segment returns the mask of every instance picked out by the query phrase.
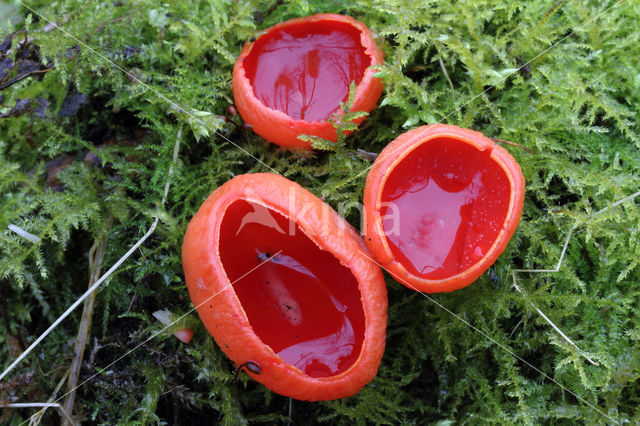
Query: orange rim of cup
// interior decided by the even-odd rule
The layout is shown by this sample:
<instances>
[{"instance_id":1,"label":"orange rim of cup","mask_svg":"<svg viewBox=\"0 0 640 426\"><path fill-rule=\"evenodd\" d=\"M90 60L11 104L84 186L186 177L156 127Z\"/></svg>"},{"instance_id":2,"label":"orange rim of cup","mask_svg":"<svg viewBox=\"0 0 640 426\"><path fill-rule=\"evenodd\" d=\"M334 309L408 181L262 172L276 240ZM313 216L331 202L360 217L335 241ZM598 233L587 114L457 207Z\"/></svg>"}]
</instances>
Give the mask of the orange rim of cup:
<instances>
[{"instance_id":1,"label":"orange rim of cup","mask_svg":"<svg viewBox=\"0 0 640 426\"><path fill-rule=\"evenodd\" d=\"M245 366L246 373L276 393L302 400L329 400L349 396L357 392L376 375L385 346L386 312L387 303L385 283L380 269L373 261L359 234L329 206L297 184L278 175L262 173L236 176L213 192L202 205L189 224L183 241L182 258L186 281L191 299L203 323L224 353L238 366ZM305 325L306 317L293 309L292 313L280 309L283 299L290 306L298 302L286 294L304 286L290 286L280 283L274 294L274 305L267 308L275 311L271 314L257 313L264 299L269 299L269 279L279 280L278 274L267 276L267 282L261 281L269 272L285 266L301 271L308 266L298 266L290 259L303 259L312 263L317 259L328 259L320 269L345 272L343 279L322 282L329 291L335 291L345 314L351 316L355 345L347 364L342 357L335 373L318 373L312 363L301 367L285 361L284 350L276 353L268 341L279 343L293 339L293 330L314 329L318 324ZM288 226L295 227L295 242L274 233L287 230ZM322 305L324 298L314 296L312 306L300 304L301 311ZM263 256L252 245L271 244L270 253ZM255 218L259 209L264 217L252 225L246 218ZM308 265L309 270L320 277L323 272ZM278 255L278 244L286 249ZM248 223L255 227L241 230ZM343 291L331 286L343 286ZM292 244L299 248L291 251ZM290 328L281 324L293 324ZM254 211L247 216L251 207Z\"/></svg>"},{"instance_id":2,"label":"orange rim of cup","mask_svg":"<svg viewBox=\"0 0 640 426\"><path fill-rule=\"evenodd\" d=\"M245 122L255 132L267 140L283 147L311 149L309 142L298 139L299 135L311 135L335 141L337 137L336 130L327 118L317 121L307 121L293 118L284 112L266 105L257 96L244 64L256 51L256 45L260 43L261 39L279 32L292 31L300 31L300 28L312 28L316 26L325 26L358 32L363 54L370 59L370 64L364 70L361 80L357 82L356 95L351 110L369 112L375 107L383 87L381 80L373 76L377 71L373 66L383 63L384 54L377 46L370 30L362 23L348 16L336 14L319 14L307 17L292 19L278 24L263 31L257 39L245 44L234 65L232 82L235 105ZM340 113L340 105L336 104L334 112ZM353 121L360 125L364 118Z\"/></svg>"},{"instance_id":3,"label":"orange rim of cup","mask_svg":"<svg viewBox=\"0 0 640 426\"><path fill-rule=\"evenodd\" d=\"M365 242L380 264L397 280L412 289L428 293L453 291L469 285L488 269L504 251L518 224L522 213L525 189L525 181L520 166L508 152L481 133L451 125L433 124L408 131L397 138L382 151L368 174L364 194L364 226ZM421 161L429 162L434 160L433 151L429 146L447 146L446 141L453 141L448 144L459 146L470 155L482 156L480 161L493 161L496 167L491 166L491 173L503 173L506 179L502 188L509 193L503 195L504 208L500 211L505 213L501 225L495 230L495 238L486 251L480 250L478 256L469 266L456 270L451 274L442 273L436 278L431 277L435 272L423 273L425 268L418 269L405 253L387 234L383 216L384 194L390 194L393 179L401 185L399 178L394 176L394 170L402 170L403 162L411 161L412 155L417 156L431 151L431 156ZM428 248L451 241L451 237L441 233L431 232L427 226L424 234L440 236L439 241L425 241L422 235L417 239L411 241ZM417 252L416 259L421 255L431 259L437 257L426 252ZM415 208L427 211L431 208L423 202ZM410 180L415 178L407 171L400 176ZM413 238L413 234L397 237L396 241L403 242L402 238ZM448 164L455 165L455 158L450 158ZM399 220L402 220L403 213L399 211ZM432 217L420 223L429 223ZM454 213L457 206L449 207ZM464 252L470 251L463 247ZM410 173L418 174L415 170ZM401 247L410 247L405 244Z\"/></svg>"}]
</instances>

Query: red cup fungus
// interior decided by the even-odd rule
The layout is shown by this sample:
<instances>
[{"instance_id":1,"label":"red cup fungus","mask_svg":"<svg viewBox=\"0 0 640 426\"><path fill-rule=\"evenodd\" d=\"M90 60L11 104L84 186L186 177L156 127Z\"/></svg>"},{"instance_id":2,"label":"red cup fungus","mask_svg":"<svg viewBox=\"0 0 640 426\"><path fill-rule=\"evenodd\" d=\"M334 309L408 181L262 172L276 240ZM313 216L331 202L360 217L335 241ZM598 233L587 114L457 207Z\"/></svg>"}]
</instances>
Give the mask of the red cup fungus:
<instances>
[{"instance_id":1,"label":"red cup fungus","mask_svg":"<svg viewBox=\"0 0 640 426\"><path fill-rule=\"evenodd\" d=\"M373 76L376 71L370 66L383 63L383 53L377 46L368 28L362 23L350 17L336 14L320 14L307 17L289 20L264 30L258 38L244 46L234 66L232 83L235 105L246 123L258 134L269 141L284 147L295 148L310 148L310 144L297 138L301 134L312 135L336 141L336 130L327 119L340 110L339 104L347 99L351 81L357 85L356 96L351 110L369 112L374 108L382 91L382 82Z\"/></svg>"},{"instance_id":2,"label":"red cup fungus","mask_svg":"<svg viewBox=\"0 0 640 426\"><path fill-rule=\"evenodd\" d=\"M209 196L189 223L182 247L183 266L189 293L201 319L220 347L233 362L253 378L279 394L303 400L328 400L349 396L357 392L375 376L384 350L387 306L386 289L380 268L373 262L359 234L331 208L299 185L275 174L248 174L235 177L220 187Z\"/></svg>"},{"instance_id":3,"label":"red cup fungus","mask_svg":"<svg viewBox=\"0 0 640 426\"><path fill-rule=\"evenodd\" d=\"M443 124L433 124L406 132L389 144L379 155L367 177L364 196L364 230L366 243L380 264L399 281L410 288L428 293L453 291L469 285L491 266L506 247L518 224L522 213L525 181L518 163L507 151L479 132Z\"/></svg>"}]
</instances>

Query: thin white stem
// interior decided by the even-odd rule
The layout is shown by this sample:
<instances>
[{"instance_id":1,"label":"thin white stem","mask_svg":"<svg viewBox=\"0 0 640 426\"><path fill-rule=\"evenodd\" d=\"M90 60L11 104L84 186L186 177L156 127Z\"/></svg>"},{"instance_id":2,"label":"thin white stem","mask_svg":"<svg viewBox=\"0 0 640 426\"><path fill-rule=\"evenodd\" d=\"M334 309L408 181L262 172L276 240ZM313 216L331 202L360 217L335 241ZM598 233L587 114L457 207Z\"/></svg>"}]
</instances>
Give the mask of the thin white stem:
<instances>
[{"instance_id":1,"label":"thin white stem","mask_svg":"<svg viewBox=\"0 0 640 426\"><path fill-rule=\"evenodd\" d=\"M7 405L3 405L3 407L10 408L23 408L42 407L51 408L60 407L60 404L56 403L12 403Z\"/></svg>"},{"instance_id":2,"label":"thin white stem","mask_svg":"<svg viewBox=\"0 0 640 426\"><path fill-rule=\"evenodd\" d=\"M49 403L53 402L56 397L58 392L66 381L71 371L67 370L61 379L58 383L56 387L47 401ZM42 417L44 413L41 409L36 415L32 416L29 424L32 426L36 426L40 424Z\"/></svg>"},{"instance_id":3,"label":"thin white stem","mask_svg":"<svg viewBox=\"0 0 640 426\"><path fill-rule=\"evenodd\" d=\"M568 248L568 245L575 229L577 228L577 224L575 224L570 230L566 238L557 264L554 269L513 269L512 272L525 273L555 273L559 272L561 266Z\"/></svg>"},{"instance_id":4,"label":"thin white stem","mask_svg":"<svg viewBox=\"0 0 640 426\"><path fill-rule=\"evenodd\" d=\"M619 205L627 201L632 200L640 196L640 191L637 192L617 201L610 205L602 209L595 213L595 215L598 215Z\"/></svg>"},{"instance_id":5,"label":"thin white stem","mask_svg":"<svg viewBox=\"0 0 640 426\"><path fill-rule=\"evenodd\" d=\"M181 125L178 131L172 157L172 162L170 166L164 188L162 202L161 200L161 205L165 205L169 190L170 186L170 182L174 172L174 165L177 163L180 146L180 141L181 141L183 125Z\"/></svg>"},{"instance_id":6,"label":"thin white stem","mask_svg":"<svg viewBox=\"0 0 640 426\"><path fill-rule=\"evenodd\" d=\"M414 290L434 304L448 313L476 332L502 349L509 354L537 372L546 379L555 384L585 404L598 412L602 415L616 424L621 424L595 405L591 403L554 379L514 352L505 345L495 339L482 330L478 328L462 317L440 303L429 295L422 292L392 272L387 270L388 273L397 281ZM383 269L383 266L378 261L372 258L365 252L361 250L359 253Z\"/></svg>"},{"instance_id":7,"label":"thin white stem","mask_svg":"<svg viewBox=\"0 0 640 426\"><path fill-rule=\"evenodd\" d=\"M509 339L513 336L515 332L520 326L523 322L524 320L525 319L521 318L512 331L509 335Z\"/></svg>"},{"instance_id":8,"label":"thin white stem","mask_svg":"<svg viewBox=\"0 0 640 426\"><path fill-rule=\"evenodd\" d=\"M8 224L8 229L21 236L22 237L35 244L39 243L41 241L40 237L26 231L17 225L11 224L9 226Z\"/></svg>"},{"instance_id":9,"label":"thin white stem","mask_svg":"<svg viewBox=\"0 0 640 426\"><path fill-rule=\"evenodd\" d=\"M559 272L563 262L571 239L580 222L576 221L566 236L558 262L554 269L512 269L513 287L519 292L524 295L524 291L517 285L516 273L555 273ZM534 304L530 300L529 302L536 311L560 336L577 350L579 354L587 360L593 365L600 365L590 358L555 324ZM630 195L614 202L610 205L594 213L590 217L592 218L601 214L623 203L634 199L640 196L640 190Z\"/></svg>"},{"instance_id":10,"label":"thin white stem","mask_svg":"<svg viewBox=\"0 0 640 426\"><path fill-rule=\"evenodd\" d=\"M126 261L154 232L160 218L156 218L145 235L137 242L101 277L60 316L56 320L53 324L32 343L0 376L0 381L8 374L42 342L60 323L72 313L74 309L78 306L88 297Z\"/></svg>"},{"instance_id":11,"label":"thin white stem","mask_svg":"<svg viewBox=\"0 0 640 426\"><path fill-rule=\"evenodd\" d=\"M43 333L6 369L0 375L0 381L15 368L25 358L65 319L108 278L153 234L159 221L157 216L146 234L131 247L122 257L81 296ZM182 126L178 131L174 147L172 161L166 180L161 205L165 204L169 189L174 166L177 162L182 133Z\"/></svg>"},{"instance_id":12,"label":"thin white stem","mask_svg":"<svg viewBox=\"0 0 640 426\"><path fill-rule=\"evenodd\" d=\"M600 364L594 361L585 354L583 350L578 347L566 334L541 311L533 302L529 301L531 305L538 313L562 338L576 349L581 356L582 356L593 365L598 366ZM522 289L517 285L515 276L515 272L512 274L513 278L513 285L515 289L526 297L526 295Z\"/></svg>"},{"instance_id":13,"label":"thin white stem","mask_svg":"<svg viewBox=\"0 0 640 426\"><path fill-rule=\"evenodd\" d=\"M452 110L441 119L437 120L440 122L445 123L448 118L475 100L503 82L524 68L555 47L563 42L568 38L575 34L575 32L581 29L610 10L622 3L625 0L618 0L618 1L582 24L561 39L542 51L527 62L507 75L496 83L474 96L470 99ZM345 183L350 182L369 171L373 167L373 163L353 176ZM399 146L393 151L387 153L385 158L396 156L405 147Z\"/></svg>"},{"instance_id":14,"label":"thin white stem","mask_svg":"<svg viewBox=\"0 0 640 426\"><path fill-rule=\"evenodd\" d=\"M48 408L57 408L63 418L72 425L76 424L67 414L59 403L10 403L2 407L7 408L44 408L40 412L44 411Z\"/></svg>"},{"instance_id":15,"label":"thin white stem","mask_svg":"<svg viewBox=\"0 0 640 426\"><path fill-rule=\"evenodd\" d=\"M124 262L154 231L159 219L156 218L146 235L137 243L102 277L92 287L58 320L41 336L6 370L0 376L0 381L12 369L47 335L76 307L96 288ZM469 323L465 320L437 302L426 294L420 293L425 297L444 309L464 323L504 349L515 357L519 359L540 373L545 377L577 397L577 398L598 411L606 417L615 422L612 418L608 416L587 401L572 392L533 366L488 335ZM152 87L148 85L134 76L129 76L140 84L152 91L162 99L173 105L182 112L191 116L211 131L243 151L262 164L273 170L272 168L239 146L229 139L208 127L206 123L194 116L177 104L169 99ZM127 74L125 70L101 54L61 28L56 24L39 13L24 3L20 0L15 0L48 23L61 31L67 36L94 53L101 58L122 72ZM546 53L551 49L561 43L580 29L614 7L620 4L624 0L620 0L615 3L584 23L576 29L537 55L528 62L524 64L516 71L504 77L503 81L519 70ZM518 270L518 272L557 272L561 265L570 237L569 235L555 271L542 270L532 271ZM473 101L487 91L485 90L458 107L444 117L443 121L445 120L456 111ZM163 199L163 204L168 192L168 187L169 179L167 179ZM354 178L356 178L370 169L370 166L363 171L357 174ZM640 192L629 197L635 198ZM611 205L607 208L613 207L618 204ZM174 163L176 156L174 150ZM173 172L170 168L169 175ZM620 203L627 200L620 200ZM60 408L59 404L55 404Z\"/></svg>"},{"instance_id":16,"label":"thin white stem","mask_svg":"<svg viewBox=\"0 0 640 426\"><path fill-rule=\"evenodd\" d=\"M567 236L559 259L554 272L558 272L561 266L568 248L568 245L575 229L577 225L574 225L570 230Z\"/></svg>"},{"instance_id":17,"label":"thin white stem","mask_svg":"<svg viewBox=\"0 0 640 426\"><path fill-rule=\"evenodd\" d=\"M63 399L70 393L76 390L100 374L100 372L106 370L135 351L142 346L170 328L188 315L207 303L223 292L231 288L234 284L273 259L283 251L280 250L269 257L227 285L217 292L213 294L181 316L176 319L165 326L160 330L154 333L149 337L104 367L98 370L99 372L94 374L54 401L57 402ZM27 422L25 421L20 426ZM37 412L34 416L39 414Z\"/></svg>"}]
</instances>

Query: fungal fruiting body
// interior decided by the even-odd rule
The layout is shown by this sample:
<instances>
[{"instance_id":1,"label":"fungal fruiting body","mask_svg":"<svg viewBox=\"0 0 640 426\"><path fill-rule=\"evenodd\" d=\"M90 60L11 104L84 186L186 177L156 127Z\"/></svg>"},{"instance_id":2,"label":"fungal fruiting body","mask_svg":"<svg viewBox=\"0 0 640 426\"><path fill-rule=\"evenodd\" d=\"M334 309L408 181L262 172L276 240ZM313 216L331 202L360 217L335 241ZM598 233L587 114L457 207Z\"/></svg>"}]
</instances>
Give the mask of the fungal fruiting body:
<instances>
[{"instance_id":1,"label":"fungal fruiting body","mask_svg":"<svg viewBox=\"0 0 640 426\"><path fill-rule=\"evenodd\" d=\"M255 379L277 393L303 400L328 400L353 395L375 376L384 350L386 319L386 289L380 268L373 261L359 234L330 207L295 183L275 174L249 174L235 177L212 193L190 222L183 242L182 257L189 294L205 326L228 357Z\"/></svg>"},{"instance_id":2,"label":"fungal fruiting body","mask_svg":"<svg viewBox=\"0 0 640 426\"><path fill-rule=\"evenodd\" d=\"M442 292L455 290L469 285L491 266L505 249L519 222L523 206L525 181L518 163L507 151L479 132L443 124L433 124L406 132L391 143L381 152L368 175L364 195L364 222L366 243L378 261L398 280L410 288L426 292Z\"/></svg>"},{"instance_id":3,"label":"fungal fruiting body","mask_svg":"<svg viewBox=\"0 0 640 426\"><path fill-rule=\"evenodd\" d=\"M320 14L307 17L289 20L267 29L254 41L246 44L238 57L233 70L233 93L236 106L244 120L255 132L271 142L286 147L310 148L309 143L298 139L299 135L312 135L336 141L336 130L328 120L334 113L341 111L339 104L347 99L351 82L356 83L356 96L350 111L372 111L382 91L382 82L373 76L376 71L372 66L383 63L383 53L377 46L368 28L362 23L350 17L336 14Z\"/></svg>"}]
</instances>

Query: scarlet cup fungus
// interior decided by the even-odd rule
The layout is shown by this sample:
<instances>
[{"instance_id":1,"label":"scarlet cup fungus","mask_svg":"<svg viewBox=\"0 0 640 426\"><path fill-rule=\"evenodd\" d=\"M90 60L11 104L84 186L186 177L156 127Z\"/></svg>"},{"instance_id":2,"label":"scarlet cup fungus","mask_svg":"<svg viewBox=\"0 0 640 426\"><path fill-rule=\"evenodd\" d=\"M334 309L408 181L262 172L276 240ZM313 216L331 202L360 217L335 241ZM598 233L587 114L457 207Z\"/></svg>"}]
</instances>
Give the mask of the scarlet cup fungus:
<instances>
[{"instance_id":1,"label":"scarlet cup fungus","mask_svg":"<svg viewBox=\"0 0 640 426\"><path fill-rule=\"evenodd\" d=\"M337 140L336 130L327 119L340 110L339 104L347 99L351 81L357 85L356 94L351 110L369 112L374 108L382 90L382 82L373 76L376 71L370 66L383 63L383 52L377 47L370 31L364 24L350 17L336 14L319 14L307 17L289 20L267 29L254 41L247 43L242 50L234 66L232 83L236 107L246 123L250 124L255 132L270 141L284 147L310 148L310 144L297 138L302 134L318 136L330 140Z\"/></svg>"},{"instance_id":2,"label":"scarlet cup fungus","mask_svg":"<svg viewBox=\"0 0 640 426\"><path fill-rule=\"evenodd\" d=\"M384 350L387 302L385 285L380 268L373 262L359 234L329 206L297 184L275 174L249 174L235 177L212 193L191 220L184 238L182 253L184 270L189 293L201 319L220 347L234 363L255 379L277 393L303 400L328 400L353 395L375 376Z\"/></svg>"},{"instance_id":3,"label":"scarlet cup fungus","mask_svg":"<svg viewBox=\"0 0 640 426\"><path fill-rule=\"evenodd\" d=\"M517 226L522 213L525 181L519 165L507 151L479 132L444 124L433 124L406 132L391 143L381 152L368 175L364 195L364 223L366 243L378 261L398 280L412 289L431 293L452 291L469 285L491 266L506 247Z\"/></svg>"}]
</instances>

